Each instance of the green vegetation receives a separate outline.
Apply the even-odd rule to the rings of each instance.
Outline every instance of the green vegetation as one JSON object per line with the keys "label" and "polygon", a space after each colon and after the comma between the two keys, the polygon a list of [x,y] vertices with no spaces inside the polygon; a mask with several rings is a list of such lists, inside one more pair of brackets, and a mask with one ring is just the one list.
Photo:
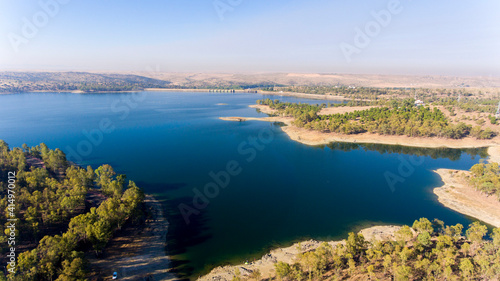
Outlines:
{"label": "green vegetation", "polygon": [[498,163],[493,163],[487,164],[483,163],[479,163],[471,167],[470,171],[471,175],[468,179],[469,183],[473,186],[478,190],[488,195],[496,195],[500,201],[500,169]]}
{"label": "green vegetation", "polygon": [[326,242],[320,245],[316,250],[304,252],[298,256],[298,262],[292,265],[282,262],[275,263],[276,280],[348,280],[352,279],[361,280],[497,280],[500,276],[500,228],[496,228],[489,234],[492,240],[482,240],[488,234],[487,227],[477,222],[470,224],[463,237],[463,226],[459,224],[452,226],[445,226],[443,222],[436,219],[432,222],[424,218],[415,221],[412,227],[404,226],[396,233],[396,241],[366,241],[361,234],[350,233],[344,244],[338,244],[333,247]]}
{"label": "green vegetation", "polygon": [[397,97],[400,99],[415,97],[416,94],[420,100],[427,102],[438,102],[442,105],[455,105],[462,104],[460,107],[474,111],[477,109],[482,112],[486,112],[493,107],[483,111],[481,106],[488,106],[492,105],[496,107],[498,103],[499,92],[491,89],[489,94],[480,91],[469,89],[419,88],[393,88],[363,87],[350,86],[338,84],[339,85],[307,85],[279,86],[262,88],[263,91],[267,91],[276,92],[280,91],[310,94],[325,95],[338,95],[348,98],[373,100],[386,99]]}
{"label": "green vegetation", "polygon": [[343,85],[329,86],[302,86],[298,85],[296,86],[285,86],[277,88],[275,87],[263,88],[262,91],[279,91],[300,93],[322,95],[336,95],[351,98],[360,98],[377,100],[394,92],[394,90],[386,88],[358,87],[347,86]]}
{"label": "green vegetation", "polygon": [[[100,255],[115,231],[120,229],[127,221],[139,221],[143,214],[143,206],[144,194],[132,180],[125,188],[125,175],[117,175],[111,166],[103,165],[94,171],[90,166],[85,169],[69,164],[63,152],[57,149],[52,151],[44,144],[30,148],[25,145],[21,148],[10,149],[6,143],[0,140],[0,191],[1,195],[0,206],[0,219],[5,222],[12,212],[18,220],[16,224],[16,238],[19,251],[17,274],[9,274],[10,280],[86,280],[86,263],[83,252],[91,248],[96,255]],[[7,173],[16,171],[15,208],[8,206],[11,199],[8,195]],[[106,195],[98,207],[87,208],[85,198],[91,190]],[[2,254],[7,252],[6,236],[2,234]],[[7,232],[7,224],[0,226],[2,231]]]}
{"label": "green vegetation", "polygon": [[460,109],[467,112],[495,113],[498,105],[499,99],[463,99],[462,101],[458,101],[457,98],[451,98],[448,97],[444,98],[435,99],[433,102],[434,105],[441,105],[451,109]]}
{"label": "green vegetation", "polygon": [[489,129],[482,130],[480,127],[473,127],[464,123],[452,124],[439,109],[420,106],[421,107],[414,106],[414,99],[394,100],[389,101],[390,106],[378,107],[360,111],[356,111],[342,114],[320,115],[317,113],[325,106],[296,103],[283,103],[277,100],[266,99],[257,101],[257,103],[270,106],[270,108],[277,110],[280,116],[295,117],[294,125],[308,129],[346,134],[355,134],[367,132],[383,135],[405,135],[411,137],[443,137],[455,139],[460,139],[468,136],[472,136],[481,139],[488,139],[493,137],[497,134]]}

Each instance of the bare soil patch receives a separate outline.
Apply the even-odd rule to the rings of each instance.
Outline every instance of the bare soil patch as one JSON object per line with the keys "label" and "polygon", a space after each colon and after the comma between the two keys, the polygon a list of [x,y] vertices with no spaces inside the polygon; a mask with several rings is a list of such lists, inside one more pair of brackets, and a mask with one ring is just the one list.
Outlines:
{"label": "bare soil patch", "polygon": [[165,218],[162,207],[160,202],[148,194],[145,200],[146,205],[149,210],[151,215],[143,226],[131,226],[127,227],[111,240],[106,249],[103,257],[97,258],[91,254],[89,260],[94,272],[92,278],[95,280],[111,280],[112,273],[117,271],[119,280],[179,280],[170,270],[170,261],[165,251],[166,236],[168,228],[168,223]]}
{"label": "bare soil patch", "polygon": [[476,190],[468,184],[465,178],[471,172],[446,169],[439,169],[434,172],[440,175],[443,182],[444,182],[443,186],[435,188],[434,192],[438,197],[439,202],[449,208],[461,213],[478,219],[496,227],[500,227],[500,202],[495,196],[487,196],[479,191]]}

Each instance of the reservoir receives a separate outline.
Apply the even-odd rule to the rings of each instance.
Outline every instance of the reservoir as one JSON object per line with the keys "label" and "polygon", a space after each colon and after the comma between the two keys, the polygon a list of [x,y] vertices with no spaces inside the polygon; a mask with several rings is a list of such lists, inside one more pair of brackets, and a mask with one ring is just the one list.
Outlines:
{"label": "reservoir", "polygon": [[442,206],[431,190],[442,183],[432,170],[438,168],[467,169],[487,156],[484,149],[427,149],[385,145],[337,143],[321,146],[307,146],[289,139],[278,124],[257,121],[237,122],[223,121],[217,118],[230,116],[263,117],[267,116],[249,107],[259,99],[268,98],[292,102],[329,103],[325,101],[242,93],[138,92],[134,93],[102,93],[82,94],[60,93],[21,93],[0,96],[0,137],[12,147],[20,146],[25,143],[31,146],[44,142],[51,148],[59,148],[66,152],[69,159],[82,166],[111,164],[117,173],[125,174],[147,192],[153,194],[163,202],[170,225],[168,230],[166,251],[181,277],[194,278],[219,265],[242,262],[260,257],[272,248],[307,239],[341,239],[347,237],[346,233],[377,224],[411,224],[420,217],[439,218],[449,225],[459,223],[467,226],[473,219]]}

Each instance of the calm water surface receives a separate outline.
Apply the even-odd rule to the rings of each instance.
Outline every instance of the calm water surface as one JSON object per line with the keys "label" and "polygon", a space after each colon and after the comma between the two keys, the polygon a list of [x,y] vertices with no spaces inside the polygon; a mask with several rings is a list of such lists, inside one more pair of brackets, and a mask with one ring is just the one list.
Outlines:
{"label": "calm water surface", "polygon": [[[290,140],[277,124],[256,121],[242,122],[230,122],[219,120],[219,116],[267,116],[247,106],[267,96],[256,94],[146,92],[142,93],[73,94],[57,93],[33,93],[0,95],[0,137],[12,147],[26,143],[31,146],[44,142],[50,147],[63,149],[70,159],[82,165],[98,166],[107,163],[164,201],[170,224],[167,250],[181,274],[187,277],[195,277],[217,265],[257,258],[272,247],[289,244],[306,238],[331,239],[343,238],[350,232],[372,224],[410,224],[419,217],[439,218],[449,224],[469,224],[472,219],[439,205],[431,189],[440,184],[439,177],[430,170],[438,168],[468,169],[484,156],[485,150],[458,150],[414,149],[396,146],[345,144],[311,147]],[[209,174],[226,170],[228,163],[237,164],[238,175],[230,176],[227,187],[212,191],[211,198],[195,200],[199,208],[193,205],[193,199],[197,191],[203,192],[206,185],[215,182]],[[284,101],[318,103],[322,101],[276,96],[268,97]],[[386,178],[393,175],[402,177],[402,181],[391,186]],[[397,170],[405,163],[410,163],[402,173]],[[186,210],[197,211],[187,217]],[[180,207],[186,212],[183,217]]]}

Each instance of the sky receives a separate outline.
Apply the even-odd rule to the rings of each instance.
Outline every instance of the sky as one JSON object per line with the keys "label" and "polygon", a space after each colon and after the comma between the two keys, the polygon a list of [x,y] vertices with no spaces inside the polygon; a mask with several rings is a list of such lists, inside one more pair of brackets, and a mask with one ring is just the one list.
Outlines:
{"label": "sky", "polygon": [[214,72],[233,73],[278,72],[427,75],[484,76],[500,76],[500,0],[443,0],[439,1],[423,0],[307,0],[162,0],[137,1],[125,0],[0,0],[0,70],[125,71],[147,71],[154,69],[166,72]]}

